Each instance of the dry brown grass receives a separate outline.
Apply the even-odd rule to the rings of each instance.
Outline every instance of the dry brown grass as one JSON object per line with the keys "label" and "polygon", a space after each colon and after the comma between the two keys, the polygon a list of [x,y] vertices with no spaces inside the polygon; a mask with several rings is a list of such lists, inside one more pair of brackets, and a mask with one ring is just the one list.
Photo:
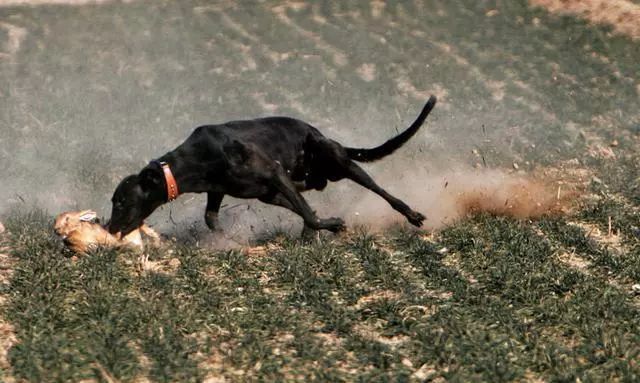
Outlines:
{"label": "dry brown grass", "polygon": [[628,36],[634,39],[640,39],[640,6],[628,0],[529,0],[532,5],[542,7],[553,13],[570,14],[578,15],[592,23],[609,25],[613,27],[616,33]]}

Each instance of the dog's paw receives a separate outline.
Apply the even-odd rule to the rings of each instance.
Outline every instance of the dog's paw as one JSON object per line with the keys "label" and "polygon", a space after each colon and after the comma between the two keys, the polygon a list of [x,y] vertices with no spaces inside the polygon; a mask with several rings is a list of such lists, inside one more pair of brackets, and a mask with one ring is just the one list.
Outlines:
{"label": "dog's paw", "polygon": [[344,220],[340,218],[334,217],[323,220],[323,226],[328,230],[334,233],[337,233],[346,230],[346,226]]}
{"label": "dog's paw", "polygon": [[212,212],[206,212],[205,215],[205,222],[208,228],[213,232],[222,230],[220,228],[219,222],[218,213]]}
{"label": "dog's paw", "polygon": [[422,214],[416,211],[412,211],[406,215],[406,217],[411,224],[417,227],[421,227],[423,223],[423,221],[427,218]]}

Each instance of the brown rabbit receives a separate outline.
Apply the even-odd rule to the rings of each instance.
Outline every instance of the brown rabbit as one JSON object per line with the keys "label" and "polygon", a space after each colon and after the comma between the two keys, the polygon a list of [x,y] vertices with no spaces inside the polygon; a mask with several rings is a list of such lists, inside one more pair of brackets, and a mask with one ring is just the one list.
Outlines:
{"label": "brown rabbit", "polygon": [[75,211],[61,213],[55,218],[54,232],[62,238],[66,246],[76,253],[85,253],[89,250],[99,246],[112,247],[129,247],[142,251],[144,247],[142,240],[141,231],[146,235],[152,238],[157,243],[161,237],[152,229],[144,224],[138,229],[133,231],[123,238],[119,238],[111,234],[103,227],[95,222],[97,216],[96,212],[89,210]]}

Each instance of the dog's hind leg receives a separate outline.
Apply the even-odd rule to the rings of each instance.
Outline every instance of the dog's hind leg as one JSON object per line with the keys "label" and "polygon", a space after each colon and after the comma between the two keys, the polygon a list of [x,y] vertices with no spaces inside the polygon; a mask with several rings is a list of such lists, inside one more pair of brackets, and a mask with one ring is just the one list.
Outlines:
{"label": "dog's hind leg", "polygon": [[[280,193],[276,193],[275,195],[264,197],[259,198],[260,201],[266,203],[282,207],[287,209],[293,212],[297,213],[297,212],[293,205]],[[304,239],[318,238],[319,230],[311,228],[306,222],[303,225],[303,229],[300,236]]]}
{"label": "dog's hind leg", "polygon": [[378,185],[375,182],[363,169],[352,160],[347,160],[344,165],[345,177],[350,179],[362,186],[370,190],[384,198],[394,209],[404,215],[411,224],[418,227],[422,226],[422,222],[427,218],[422,214],[413,210],[401,200],[391,195]]}
{"label": "dog's hind leg", "polygon": [[246,198],[257,198],[263,202],[284,207],[294,212],[302,217],[306,225],[313,229],[318,230],[322,229],[337,232],[345,229],[344,220],[336,218],[319,219],[297,189],[295,184],[289,177],[279,161],[275,161],[254,145],[233,141],[225,146],[225,152],[229,158],[229,173],[235,181],[234,188],[240,191],[236,194],[227,193],[235,197]]}
{"label": "dog's hind leg", "polygon": [[301,234],[302,239],[307,241],[312,240],[319,241],[320,239],[318,230],[315,230],[304,224]]}
{"label": "dog's hind leg", "polygon": [[210,230],[215,231],[219,226],[218,215],[222,200],[225,195],[221,193],[209,192],[207,194],[207,204],[205,214],[205,221]]}
{"label": "dog's hind leg", "polygon": [[259,198],[263,202],[284,207],[296,213],[302,217],[304,221],[305,227],[315,230],[328,230],[334,232],[344,231],[345,227],[344,221],[340,218],[335,218],[319,219],[303,197],[296,189],[292,181],[282,172],[278,171],[274,176],[272,183],[278,191],[275,193],[266,197]]}
{"label": "dog's hind leg", "polygon": [[338,232],[345,229],[344,220],[337,218],[319,219],[305,201],[306,208],[303,208],[304,212],[298,209],[290,200],[281,193],[277,193],[268,197],[262,197],[258,199],[262,202],[286,208],[299,215],[304,219],[304,228],[302,234],[303,238],[306,235],[317,232],[319,230],[325,229],[334,232]]}
{"label": "dog's hind leg", "polygon": [[334,141],[326,139],[319,139],[312,143],[322,158],[322,162],[324,170],[327,174],[327,178],[333,181],[347,178],[372,191],[383,198],[397,211],[404,215],[410,223],[418,227],[421,226],[426,217],[420,213],[413,210],[401,200],[391,195],[378,185],[359,165],[349,158],[344,147]]}

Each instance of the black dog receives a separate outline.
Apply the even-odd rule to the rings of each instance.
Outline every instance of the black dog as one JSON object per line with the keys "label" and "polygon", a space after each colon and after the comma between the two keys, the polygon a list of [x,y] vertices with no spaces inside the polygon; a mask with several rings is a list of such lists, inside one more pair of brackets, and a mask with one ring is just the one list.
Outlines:
{"label": "black dog", "polygon": [[284,207],[300,215],[304,220],[305,228],[338,232],[345,228],[344,221],[340,218],[319,219],[299,192],[312,189],[323,190],[329,182],[348,178],[378,194],[416,226],[421,226],[425,217],[388,193],[374,182],[375,181],[353,161],[368,162],[378,160],[392,153],[410,139],[418,130],[436,103],[436,98],[431,96],[416,121],[405,131],[376,148],[370,149],[348,148],[322,135],[317,129],[302,121],[285,117],[273,117],[198,127],[180,146],[146,166],[139,174],[126,177],[117,187],[112,198],[113,207],[109,227],[110,232],[125,235],[142,225],[144,219],[169,199],[165,174],[159,162],[168,164],[177,182],[180,193],[209,193],[204,220],[210,229],[215,229],[221,201],[225,195],[241,198],[256,198],[263,202]]}

